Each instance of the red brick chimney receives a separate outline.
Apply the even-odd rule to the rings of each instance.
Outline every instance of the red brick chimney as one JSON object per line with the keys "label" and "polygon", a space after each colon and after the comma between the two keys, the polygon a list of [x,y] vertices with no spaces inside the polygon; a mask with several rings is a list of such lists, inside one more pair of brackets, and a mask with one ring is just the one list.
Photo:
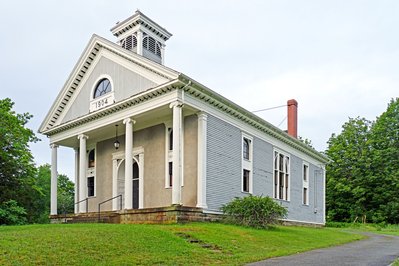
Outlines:
{"label": "red brick chimney", "polygon": [[288,116],[287,123],[288,128],[287,133],[291,136],[295,138],[297,138],[297,114],[298,102],[294,99],[292,99],[287,101],[287,106]]}

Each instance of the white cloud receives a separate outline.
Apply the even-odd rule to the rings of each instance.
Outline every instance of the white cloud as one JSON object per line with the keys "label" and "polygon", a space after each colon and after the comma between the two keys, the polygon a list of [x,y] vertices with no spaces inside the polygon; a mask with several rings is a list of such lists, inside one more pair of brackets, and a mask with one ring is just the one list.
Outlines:
{"label": "white cloud", "polygon": [[[298,69],[264,80],[260,80],[230,92],[230,98],[251,111],[286,104],[287,100],[295,98],[298,102],[299,122],[298,131],[301,136],[311,139],[318,150],[325,150],[326,142],[333,132],[339,132],[342,125],[350,117],[361,116],[371,120],[382,113],[390,99],[396,96],[399,81],[387,76],[371,75],[369,73],[342,67],[330,66],[326,66],[316,69]],[[286,108],[256,113],[261,117],[277,126],[286,116]],[[286,129],[286,121],[279,128]],[[242,96],[245,91],[245,97]]]}

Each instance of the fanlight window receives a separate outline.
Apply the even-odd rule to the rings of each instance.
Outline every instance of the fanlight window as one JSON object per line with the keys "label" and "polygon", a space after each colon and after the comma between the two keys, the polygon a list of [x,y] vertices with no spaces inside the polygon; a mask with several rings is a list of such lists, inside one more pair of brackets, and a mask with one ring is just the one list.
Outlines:
{"label": "fanlight window", "polygon": [[156,41],[153,37],[149,36],[145,36],[143,40],[143,48],[147,50],[160,57],[161,57],[161,47],[160,43]]}
{"label": "fanlight window", "polygon": [[97,98],[101,96],[106,94],[107,93],[111,92],[112,88],[111,84],[109,80],[105,78],[106,79],[102,79],[98,84],[94,92],[94,97],[92,98]]}

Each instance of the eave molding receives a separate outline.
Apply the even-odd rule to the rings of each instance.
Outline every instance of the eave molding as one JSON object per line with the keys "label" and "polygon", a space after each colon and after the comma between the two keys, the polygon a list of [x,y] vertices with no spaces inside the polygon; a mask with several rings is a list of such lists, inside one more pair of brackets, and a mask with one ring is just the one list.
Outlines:
{"label": "eave molding", "polygon": [[220,95],[206,87],[196,82],[185,75],[181,74],[178,78],[186,85],[190,80],[192,84],[189,86],[184,86],[184,91],[195,97],[200,99],[209,105],[215,107],[233,117],[240,120],[261,131],[300,151],[323,163],[329,163],[329,158],[298,140],[292,137],[283,131],[266,121]]}
{"label": "eave molding", "polygon": [[50,136],[72,128],[79,126],[88,122],[102,118],[135,105],[145,102],[149,100],[165,94],[171,91],[176,90],[179,83],[175,84],[177,80],[174,80],[167,83],[146,91],[120,102],[115,103],[107,107],[94,112],[88,114],[76,119],[54,127],[41,133]]}
{"label": "eave molding", "polygon": [[107,50],[116,55],[127,60],[131,63],[135,64],[164,78],[168,80],[176,79],[180,73],[143,57],[125,49],[114,43],[94,34],[77,62],[68,78],[49,111],[39,128],[39,133],[45,134],[49,130],[55,125],[75,92],[79,87],[81,82],[85,76],[99,52],[103,49]]}

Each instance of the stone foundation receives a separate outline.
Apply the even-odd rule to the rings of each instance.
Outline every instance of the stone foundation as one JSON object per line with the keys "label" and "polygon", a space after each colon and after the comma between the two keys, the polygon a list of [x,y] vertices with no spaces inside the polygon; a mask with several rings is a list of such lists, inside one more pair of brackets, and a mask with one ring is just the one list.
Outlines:
{"label": "stone foundation", "polygon": [[177,205],[175,206],[155,208],[137,209],[105,212],[101,212],[101,216],[99,217],[97,212],[93,212],[80,214],[54,215],[50,216],[51,223],[92,223],[96,222],[111,223],[136,224],[140,223],[153,224],[167,224],[202,221],[219,221],[222,215],[204,213],[201,208],[194,208]]}

